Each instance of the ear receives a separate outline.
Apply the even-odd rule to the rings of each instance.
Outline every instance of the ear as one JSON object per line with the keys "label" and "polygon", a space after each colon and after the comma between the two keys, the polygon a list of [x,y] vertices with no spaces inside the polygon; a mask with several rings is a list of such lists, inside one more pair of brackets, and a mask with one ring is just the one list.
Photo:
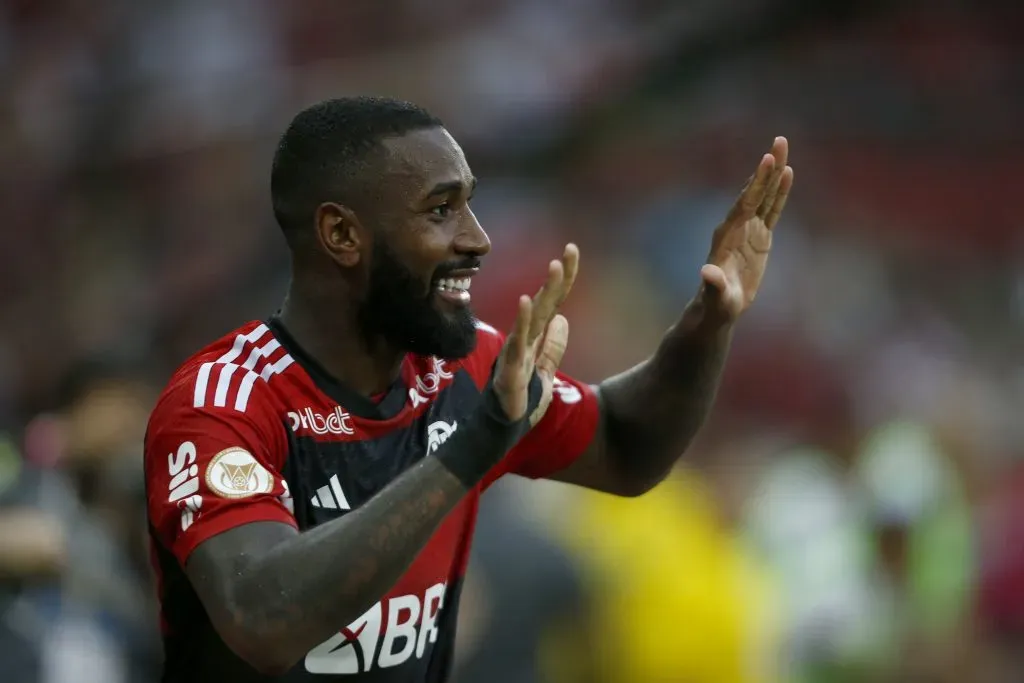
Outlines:
{"label": "ear", "polygon": [[347,207],[333,203],[323,203],[316,210],[316,230],[319,243],[326,253],[338,264],[345,267],[355,267],[361,260],[363,251],[369,246],[366,232],[362,227],[353,211]]}

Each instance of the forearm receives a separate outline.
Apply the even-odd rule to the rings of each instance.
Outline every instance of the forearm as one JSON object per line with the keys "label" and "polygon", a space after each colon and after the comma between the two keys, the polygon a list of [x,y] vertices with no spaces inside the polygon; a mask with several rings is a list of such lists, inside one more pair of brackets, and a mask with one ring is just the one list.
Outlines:
{"label": "forearm", "polygon": [[608,457],[614,462],[618,475],[628,482],[630,490],[644,491],[661,481],[698,433],[712,407],[731,340],[732,324],[711,320],[704,314],[703,305],[698,298],[688,306],[678,322],[668,331],[653,357],[623,373],[606,380],[599,386],[604,406],[604,432]]}
{"label": "forearm", "polygon": [[[480,409],[464,420],[436,453],[418,462],[357,510],[307,532],[285,538],[240,567],[227,580],[230,596],[211,600],[212,604],[229,606],[219,615],[220,631],[242,657],[270,672],[286,669],[312,648],[360,617],[400,579],[444,519],[529,428],[525,417],[512,423],[503,418],[493,392],[486,391]],[[534,405],[539,398],[539,386],[531,400]],[[202,582],[201,568],[196,568],[196,577]]]}
{"label": "forearm", "polygon": [[272,652],[252,652],[252,657],[270,656],[274,662],[291,663],[356,619],[375,603],[399,580],[444,518],[468,492],[468,488],[435,458],[425,458],[361,507],[347,515],[278,544],[246,568],[234,586],[235,624],[243,626],[254,648],[271,646]]}

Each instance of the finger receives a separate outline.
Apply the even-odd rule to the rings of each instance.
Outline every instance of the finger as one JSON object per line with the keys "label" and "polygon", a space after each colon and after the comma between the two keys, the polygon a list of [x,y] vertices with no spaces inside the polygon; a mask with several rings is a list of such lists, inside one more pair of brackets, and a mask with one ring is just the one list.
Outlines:
{"label": "finger", "polygon": [[549,263],[547,280],[544,285],[533,299],[533,306],[528,335],[528,344],[532,347],[542,335],[555,312],[559,303],[561,287],[564,280],[564,270],[562,262],[558,260],[554,260]]}
{"label": "finger", "polygon": [[559,308],[564,303],[572,289],[579,270],[579,261],[580,255],[578,247],[573,243],[567,244],[563,253],[562,261],[564,274],[558,304]]}
{"label": "finger", "polygon": [[764,154],[755,172],[742,192],[729,213],[728,220],[744,219],[753,217],[764,198],[772,174],[775,168],[775,158],[770,154]]}
{"label": "finger", "polygon": [[553,378],[546,380],[542,380],[544,387],[540,401],[535,409],[529,417],[529,422],[532,429],[542,419],[551,403],[553,398]]}
{"label": "finger", "polygon": [[549,264],[549,279],[534,298],[534,313],[530,335],[531,343],[537,342],[546,332],[548,325],[559,308],[567,298],[571,291],[579,270],[579,249],[574,243],[568,243],[565,248],[560,262],[561,270],[559,274],[558,268],[559,262],[553,261]]}
{"label": "finger", "polygon": [[706,295],[710,295],[716,297],[726,290],[727,282],[724,270],[719,266],[712,264],[705,264],[701,270],[701,279],[706,286],[705,291]]}
{"label": "finger", "polygon": [[[543,325],[545,330],[552,317],[567,298],[572,289],[579,270],[579,249],[575,244],[569,243],[565,247],[561,261],[562,267],[562,277],[559,287],[549,286],[550,298],[545,294],[544,301],[553,301],[553,307],[535,310],[539,325]],[[538,292],[535,303],[541,298],[542,292]]]}
{"label": "finger", "polygon": [[535,367],[538,372],[553,377],[557,371],[564,356],[567,346],[569,334],[569,325],[567,319],[559,314],[554,316],[548,326],[541,345]]}
{"label": "finger", "polygon": [[776,167],[780,169],[784,168],[788,163],[788,156],[789,150],[788,139],[783,136],[778,136],[774,139],[772,148],[770,152],[776,161]]}
{"label": "finger", "polygon": [[524,295],[519,298],[517,314],[512,331],[506,341],[506,364],[518,367],[525,362],[530,349],[528,337],[533,305],[530,297]]}
{"label": "finger", "polygon": [[706,264],[701,271],[702,286],[701,291],[701,298],[706,311],[712,314],[717,315],[735,308],[735,305],[729,302],[734,295],[730,293],[725,273],[723,269],[712,264]]}
{"label": "finger", "polygon": [[793,184],[794,176],[794,172],[791,166],[787,166],[781,175],[778,193],[773,204],[765,217],[765,223],[768,229],[772,230],[777,223],[787,202]]}
{"label": "finger", "polygon": [[783,172],[786,167],[788,156],[788,142],[785,137],[775,137],[771,153],[775,160],[775,165],[769,179],[768,184],[761,202],[756,211],[757,215],[763,218],[768,214],[775,202],[778,193]]}

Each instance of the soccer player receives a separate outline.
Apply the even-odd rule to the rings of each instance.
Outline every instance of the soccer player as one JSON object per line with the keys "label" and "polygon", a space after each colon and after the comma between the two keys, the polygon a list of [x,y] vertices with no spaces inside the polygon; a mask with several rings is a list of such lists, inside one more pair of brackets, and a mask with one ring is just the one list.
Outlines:
{"label": "soccer player", "polygon": [[437,118],[411,104],[376,97],[324,101],[297,114],[278,144],[271,175],[272,207],[292,253],[292,283],[280,311],[265,321],[250,322],[198,352],[174,374],[150,417],[145,444],[148,511],[161,600],[166,657],[164,683],[305,681],[444,682],[450,666],[460,586],[481,492],[505,473],[563,481],[624,496],[637,496],[659,483],[685,449],[709,411],[735,321],[754,299],[765,268],[772,234],[793,182],[785,138],[777,138],[714,237],[699,291],[649,360],[592,388],[557,372],[567,342],[568,322],[556,312],[570,291],[579,263],[573,244],[549,265],[546,283],[534,297],[523,296],[509,337],[474,319],[470,309],[470,285],[491,245],[469,206],[476,181],[459,146]]}

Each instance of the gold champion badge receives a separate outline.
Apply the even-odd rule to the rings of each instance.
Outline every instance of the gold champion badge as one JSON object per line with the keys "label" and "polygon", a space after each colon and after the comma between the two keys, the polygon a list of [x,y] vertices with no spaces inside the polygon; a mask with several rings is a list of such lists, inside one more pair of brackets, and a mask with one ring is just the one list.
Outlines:
{"label": "gold champion badge", "polygon": [[220,452],[212,458],[206,469],[205,480],[209,489],[219,496],[227,498],[243,498],[262,493],[270,493],[273,488],[273,477],[247,450],[237,447],[232,447]]}

